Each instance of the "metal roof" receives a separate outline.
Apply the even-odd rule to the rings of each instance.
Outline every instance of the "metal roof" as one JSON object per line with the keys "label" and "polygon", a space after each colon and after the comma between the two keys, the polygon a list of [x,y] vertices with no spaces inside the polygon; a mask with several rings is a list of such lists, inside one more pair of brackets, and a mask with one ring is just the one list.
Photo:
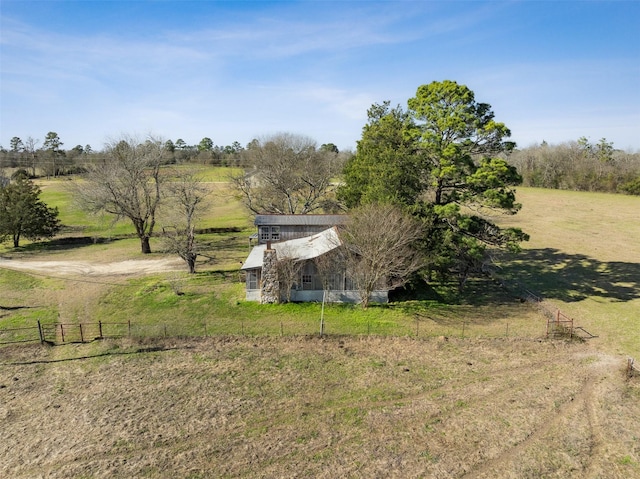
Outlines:
{"label": "metal roof", "polygon": [[[275,250],[278,258],[292,258],[299,261],[318,257],[338,247],[342,244],[336,228],[332,227],[314,235],[271,244],[271,248]],[[262,244],[254,247],[242,267],[241,270],[260,268],[263,266],[264,251],[268,248],[266,244]]]}
{"label": "metal roof", "polygon": [[325,226],[329,227],[346,223],[348,216],[346,215],[331,215],[327,214],[311,215],[274,215],[256,215],[254,223],[257,226],[267,225],[292,226]]}

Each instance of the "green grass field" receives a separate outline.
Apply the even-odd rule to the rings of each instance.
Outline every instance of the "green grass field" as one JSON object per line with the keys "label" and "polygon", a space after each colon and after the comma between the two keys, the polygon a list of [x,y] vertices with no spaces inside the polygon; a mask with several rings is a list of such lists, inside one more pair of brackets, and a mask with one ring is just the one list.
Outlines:
{"label": "green grass field", "polygon": [[[221,334],[312,334],[319,331],[321,305],[282,305],[266,307],[245,302],[239,267],[249,251],[248,237],[253,231],[250,218],[224,182],[231,171],[225,168],[201,167],[200,174],[212,187],[210,205],[199,224],[201,228],[239,228],[239,233],[216,233],[199,236],[208,258],[198,265],[199,273],[193,276],[171,273],[128,280],[109,280],[115,284],[94,284],[87,278],[37,280],[56,284],[55,288],[22,288],[22,284],[32,280],[34,275],[3,270],[0,275],[5,291],[4,307],[30,305],[26,308],[4,309],[2,326],[30,325],[36,319],[50,320],[53,316],[69,322],[127,317],[152,330],[154,324],[180,335]],[[599,338],[594,339],[609,351],[637,356],[640,342],[637,312],[640,308],[640,244],[639,197],[521,188],[518,197],[524,206],[519,215],[499,218],[498,222],[523,228],[532,237],[519,255],[501,255],[499,274],[532,290]],[[536,310],[518,301],[485,279],[471,282],[466,294],[456,295],[452,285],[435,285],[430,299],[374,307],[367,311],[339,305],[327,306],[324,311],[325,332],[338,334],[443,335],[501,337],[506,336],[537,337],[545,333],[546,321]],[[109,218],[90,217],[75,205],[66,185],[68,180],[41,181],[44,201],[59,208],[66,234],[88,236],[109,240],[80,246],[56,246],[56,241],[27,244],[15,251],[5,242],[0,252],[9,257],[71,261],[90,260],[104,262],[141,258],[137,239],[131,237],[132,227],[124,220],[113,225]],[[157,252],[149,257],[158,258],[166,256]],[[158,240],[153,240],[152,247],[159,248]]]}

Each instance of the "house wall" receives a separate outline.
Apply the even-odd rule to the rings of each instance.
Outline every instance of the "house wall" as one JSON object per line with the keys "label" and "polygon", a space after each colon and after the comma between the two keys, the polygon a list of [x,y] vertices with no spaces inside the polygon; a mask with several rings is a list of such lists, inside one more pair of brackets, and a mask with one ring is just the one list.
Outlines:
{"label": "house wall", "polygon": [[[345,290],[341,291],[328,291],[324,300],[328,303],[340,303],[355,304],[360,302],[360,297],[358,291],[350,290]],[[297,291],[292,291],[292,301],[297,302],[322,302],[324,291],[320,290],[299,290]],[[388,291],[375,291],[371,294],[370,301],[374,303],[388,303]]]}
{"label": "house wall", "polygon": [[261,298],[261,291],[260,289],[248,290],[247,288],[246,293],[246,300],[249,301],[253,301],[260,302]]}
{"label": "house wall", "polygon": [[[300,278],[291,291],[291,302],[322,302],[324,291],[314,263],[310,261],[300,270]],[[263,293],[265,286],[265,282],[277,281],[277,277],[269,280],[259,268],[246,271],[246,293],[245,297],[247,301],[268,302],[277,302],[276,292],[272,290],[273,286],[267,288],[270,292],[266,297]],[[337,288],[327,291],[326,302],[331,303],[349,303],[354,304],[360,301],[359,293],[355,290],[341,289]],[[376,290],[371,294],[370,301],[376,303],[388,303],[388,290]],[[302,276],[305,272],[312,276],[312,280],[309,284],[302,281]],[[268,254],[265,250],[267,258],[273,255],[270,259],[265,258],[267,262],[275,261],[275,250]],[[352,287],[349,281],[339,281],[343,287]]]}
{"label": "house wall", "polygon": [[[340,303],[355,304],[359,302],[360,298],[357,291],[328,291],[325,301],[328,303]],[[296,302],[322,302],[324,291],[320,290],[292,290],[291,301]],[[370,301],[374,303],[388,303],[388,291],[374,291],[371,296]],[[261,300],[261,290],[246,290],[246,300],[260,302]]]}

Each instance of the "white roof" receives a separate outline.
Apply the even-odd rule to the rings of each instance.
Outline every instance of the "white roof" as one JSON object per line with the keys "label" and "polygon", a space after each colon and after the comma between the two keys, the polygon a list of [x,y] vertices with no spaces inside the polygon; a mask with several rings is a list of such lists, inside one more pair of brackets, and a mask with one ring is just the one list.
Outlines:
{"label": "white roof", "polygon": [[[337,228],[333,227],[311,236],[289,240],[272,244],[271,248],[276,250],[277,256],[280,259],[287,257],[295,259],[299,261],[319,257],[336,248],[342,244],[338,235]],[[267,246],[265,243],[254,247],[242,267],[242,270],[248,269],[261,268],[263,265],[264,252]]]}

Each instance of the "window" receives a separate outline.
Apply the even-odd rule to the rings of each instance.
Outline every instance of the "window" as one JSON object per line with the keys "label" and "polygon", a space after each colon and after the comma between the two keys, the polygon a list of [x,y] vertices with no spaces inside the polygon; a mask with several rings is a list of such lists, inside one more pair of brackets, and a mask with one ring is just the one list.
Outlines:
{"label": "window", "polygon": [[301,284],[303,290],[308,290],[321,289],[321,286],[319,289],[314,283],[314,279],[317,273],[314,263],[308,260],[303,267],[301,273]]}
{"label": "window", "polygon": [[260,239],[262,242],[271,241],[269,240],[280,241],[280,226],[261,226],[259,230],[260,232]]}
{"label": "window", "polygon": [[340,273],[333,273],[328,276],[328,288],[331,290],[336,291],[340,291],[344,289],[343,279],[343,275]]}
{"label": "window", "polygon": [[259,270],[255,269],[253,270],[248,270],[246,276],[246,286],[247,290],[255,290],[259,289]]}

